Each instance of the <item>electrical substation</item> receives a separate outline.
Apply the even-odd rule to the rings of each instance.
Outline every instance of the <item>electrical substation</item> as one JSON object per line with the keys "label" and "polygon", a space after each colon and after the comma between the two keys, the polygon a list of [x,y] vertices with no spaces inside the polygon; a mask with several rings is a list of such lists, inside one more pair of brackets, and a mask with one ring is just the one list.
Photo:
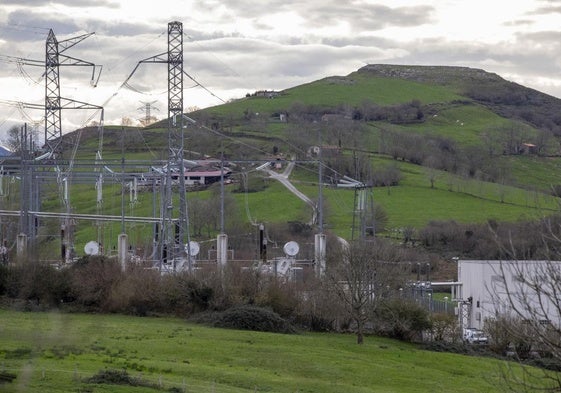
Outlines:
{"label": "electrical substation", "polygon": [[[125,131],[112,142],[121,146],[121,158],[104,158],[104,109],[111,97],[102,106],[61,97],[61,70],[68,67],[91,68],[91,85],[96,87],[101,78],[102,66],[67,55],[69,51],[93,33],[58,41],[52,29],[45,40],[45,61],[17,59],[15,63],[44,68],[45,93],[44,104],[10,103],[21,107],[44,111],[44,145],[38,149],[37,129],[24,124],[19,137],[21,148],[18,153],[0,159],[0,234],[14,261],[29,259],[65,266],[85,255],[116,256],[124,271],[130,263],[140,263],[164,273],[191,272],[207,267],[220,268],[235,262],[246,268],[254,267],[265,273],[298,280],[302,278],[304,268],[319,276],[325,271],[326,239],[323,228],[321,184],[319,180],[320,201],[316,204],[307,200],[314,213],[312,224],[318,231],[312,244],[303,245],[292,240],[279,245],[269,239],[265,225],[253,222],[256,240],[254,254],[231,248],[224,224],[224,188],[230,177],[235,160],[218,159],[205,161],[185,159],[187,134],[194,129],[203,129],[218,135],[218,131],[207,128],[184,114],[184,76],[194,81],[184,70],[183,55],[183,24],[177,21],[167,24],[167,51],[139,61],[120,87],[127,87],[139,68],[167,65],[167,150],[159,159],[131,159],[126,156]],[[190,227],[188,194],[192,186],[211,183],[220,184],[220,231],[214,239],[194,241]],[[92,113],[96,126],[80,129],[70,134],[63,134],[61,118],[68,109]],[[91,158],[77,149],[83,132],[96,133],[97,148]],[[83,225],[95,226],[96,238],[76,240],[76,227]],[[83,213],[84,194],[93,196],[87,200],[96,201],[95,214]],[[108,199],[120,201],[120,214],[106,215]],[[146,123],[150,122],[154,102],[142,102]],[[54,249],[39,251],[39,243],[46,238],[59,245]],[[254,170],[266,170],[271,164],[270,159],[252,163]],[[151,214],[135,214],[140,203],[151,205]],[[58,203],[45,197],[58,194]],[[318,162],[321,177],[321,156]]]}

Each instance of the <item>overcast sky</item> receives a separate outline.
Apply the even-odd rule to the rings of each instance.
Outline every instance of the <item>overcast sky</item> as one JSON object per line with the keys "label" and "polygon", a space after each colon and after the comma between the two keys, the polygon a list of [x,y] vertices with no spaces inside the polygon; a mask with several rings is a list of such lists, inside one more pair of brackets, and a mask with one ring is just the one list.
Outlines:
{"label": "overcast sky", "polygon": [[[129,82],[130,88],[121,86],[140,60],[154,56],[167,51],[167,23],[173,21],[182,21],[184,33],[184,70],[209,91],[185,80],[184,107],[206,107],[262,89],[284,89],[333,75],[346,75],[369,63],[468,66],[496,73],[504,78],[561,98],[561,32],[559,22],[561,15],[561,0],[317,0],[162,0],[150,1],[110,0],[0,0],[0,139],[13,123],[42,121],[43,111],[23,109],[11,102],[43,104],[45,91],[44,68],[18,64],[12,57],[44,61],[46,36],[51,28],[59,41],[92,32],[96,34],[67,50],[66,55],[104,66],[97,88],[90,85],[91,69],[86,67],[60,67],[61,96],[105,107],[105,124],[120,124],[122,116],[137,120],[145,115],[138,109],[148,102],[153,103],[152,114],[162,118],[167,114],[167,68],[165,64],[142,64]],[[63,133],[100,118],[95,111],[67,111],[63,112]]]}

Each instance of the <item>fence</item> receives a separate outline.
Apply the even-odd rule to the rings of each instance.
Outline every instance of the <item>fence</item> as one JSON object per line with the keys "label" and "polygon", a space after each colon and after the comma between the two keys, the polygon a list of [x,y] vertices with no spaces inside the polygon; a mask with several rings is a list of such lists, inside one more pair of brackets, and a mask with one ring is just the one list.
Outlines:
{"label": "fence", "polygon": [[456,303],[446,300],[438,300],[433,298],[433,294],[432,290],[426,287],[412,287],[408,289],[410,290],[405,290],[402,296],[413,300],[427,310],[432,313],[440,313],[452,315],[456,315],[455,314]]}

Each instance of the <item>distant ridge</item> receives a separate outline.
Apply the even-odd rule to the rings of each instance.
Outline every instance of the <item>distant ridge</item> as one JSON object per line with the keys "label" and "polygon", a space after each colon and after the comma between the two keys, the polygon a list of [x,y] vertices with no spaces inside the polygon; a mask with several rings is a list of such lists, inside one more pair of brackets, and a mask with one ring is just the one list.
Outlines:
{"label": "distant ridge", "polygon": [[420,82],[441,84],[448,85],[460,82],[470,83],[476,81],[499,82],[497,81],[507,82],[496,74],[479,69],[467,67],[455,66],[428,66],[406,65],[371,64],[360,68],[357,73],[366,73],[377,76],[404,79]]}
{"label": "distant ridge", "polygon": [[488,108],[502,117],[520,120],[529,124],[539,129],[551,132],[557,136],[561,136],[561,99],[504,79],[498,75],[479,69],[456,66],[430,66],[371,64],[360,68],[355,73],[376,77],[403,79],[423,83],[450,86],[460,94]]}

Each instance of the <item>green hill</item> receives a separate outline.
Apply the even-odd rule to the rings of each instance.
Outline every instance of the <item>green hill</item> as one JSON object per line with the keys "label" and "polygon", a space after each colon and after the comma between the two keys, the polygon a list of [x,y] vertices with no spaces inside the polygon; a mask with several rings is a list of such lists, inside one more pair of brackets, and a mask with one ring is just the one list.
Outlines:
{"label": "green hill", "polygon": [[[373,186],[374,201],[385,211],[387,218],[381,230],[389,234],[406,227],[421,228],[432,220],[451,220],[467,223],[481,223],[490,219],[501,221],[533,220],[556,212],[558,207],[557,194],[561,184],[559,147],[561,101],[481,70],[459,67],[368,65],[346,76],[334,76],[278,92],[256,93],[229,103],[190,113],[196,124],[189,123],[185,129],[187,158],[219,157],[222,153],[233,171],[234,184],[225,189],[235,202],[226,214],[226,223],[266,223],[309,222],[313,210],[255,168],[270,160],[296,159],[297,165],[289,179],[314,201],[319,197],[317,157],[308,155],[312,145],[330,146],[329,154],[322,155],[324,169],[325,227],[335,233],[348,238],[352,231],[355,194],[353,190],[337,188],[336,183],[345,175]],[[148,171],[152,164],[167,160],[167,119],[145,128],[105,127],[102,154],[112,171],[119,172],[119,162],[136,163],[135,171]],[[100,141],[94,128],[81,131],[76,157],[85,163],[93,161]],[[78,185],[71,194],[77,212],[94,213],[98,210],[92,185]],[[151,193],[144,190],[134,205],[134,214],[151,216],[154,209]],[[105,197],[102,214],[121,215],[121,194],[114,190]],[[83,225],[78,228],[77,239],[81,242],[94,237],[97,229]],[[69,151],[77,139],[77,132],[65,136]],[[394,181],[384,184],[389,168],[398,173]],[[204,190],[188,197],[208,199],[212,193]],[[250,190],[243,180],[247,174],[257,188]],[[208,224],[204,237],[216,232],[218,226]],[[117,225],[106,224],[105,233],[117,232]],[[56,209],[56,195],[54,191],[53,202],[43,204]],[[86,165],[75,170],[88,170]]]}

